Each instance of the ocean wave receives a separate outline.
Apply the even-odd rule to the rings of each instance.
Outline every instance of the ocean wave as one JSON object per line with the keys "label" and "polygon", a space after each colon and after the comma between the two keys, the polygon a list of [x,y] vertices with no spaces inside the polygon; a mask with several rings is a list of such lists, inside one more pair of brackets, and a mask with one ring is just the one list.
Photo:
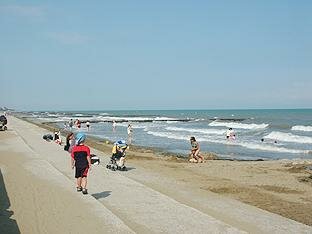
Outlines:
{"label": "ocean wave", "polygon": [[302,136],[296,135],[289,133],[274,131],[272,132],[263,138],[273,139],[274,140],[286,142],[290,142],[304,144],[312,144],[312,137]]}
{"label": "ocean wave", "polygon": [[179,123],[179,121],[173,120],[171,121],[166,121],[167,124],[172,124]]}
{"label": "ocean wave", "polygon": [[[281,147],[277,145],[271,145],[263,143],[259,144],[260,143],[247,142],[231,141],[214,139],[208,137],[204,137],[203,136],[199,137],[195,138],[200,142],[207,142],[221,144],[234,146],[238,146],[254,150],[266,151],[273,152],[283,153],[302,154],[310,154],[311,152],[312,151],[306,150],[293,149],[289,148]],[[149,131],[146,133],[155,136],[160,137],[177,140],[188,140],[189,136],[190,135],[182,134],[178,134],[167,132],[159,132]]]}
{"label": "ocean wave", "polygon": [[188,128],[172,127],[167,127],[166,130],[173,131],[183,131],[193,133],[201,133],[211,135],[225,135],[226,131],[227,130],[213,129],[200,129]]}
{"label": "ocean wave", "polygon": [[156,117],[155,116],[154,121],[178,121],[179,119],[167,117]]}
{"label": "ocean wave", "polygon": [[163,132],[159,132],[149,131],[146,133],[154,136],[166,138],[170,139],[181,140],[188,140],[189,138],[189,136],[188,135],[180,134],[178,135],[173,133]]}
{"label": "ocean wave", "polygon": [[297,126],[293,126],[291,129],[291,130],[296,131],[305,131],[309,132],[312,131],[312,126],[308,126],[296,125]]}
{"label": "ocean wave", "polygon": [[257,150],[275,152],[284,153],[301,154],[308,154],[311,152],[307,150],[289,149],[291,148],[280,147],[272,145],[264,144],[246,143],[240,143],[236,145],[238,145],[242,146],[246,148]]}
{"label": "ocean wave", "polygon": [[263,129],[267,128],[270,125],[265,123],[261,124],[247,124],[231,122],[224,122],[214,121],[210,123],[209,122],[209,126],[213,126],[218,127],[224,126],[229,128],[240,129],[248,129],[250,130]]}

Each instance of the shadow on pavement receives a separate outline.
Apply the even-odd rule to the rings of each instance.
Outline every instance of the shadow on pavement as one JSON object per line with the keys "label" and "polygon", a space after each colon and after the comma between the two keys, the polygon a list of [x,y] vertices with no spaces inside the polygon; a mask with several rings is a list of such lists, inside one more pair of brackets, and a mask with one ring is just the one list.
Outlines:
{"label": "shadow on pavement", "polygon": [[15,213],[9,209],[10,207],[10,202],[5,186],[1,170],[0,168],[0,233],[12,234],[19,233],[20,233],[16,220],[9,218]]}
{"label": "shadow on pavement", "polygon": [[111,195],[111,191],[106,191],[99,193],[91,194],[94,198],[98,200],[98,199],[105,198]]}

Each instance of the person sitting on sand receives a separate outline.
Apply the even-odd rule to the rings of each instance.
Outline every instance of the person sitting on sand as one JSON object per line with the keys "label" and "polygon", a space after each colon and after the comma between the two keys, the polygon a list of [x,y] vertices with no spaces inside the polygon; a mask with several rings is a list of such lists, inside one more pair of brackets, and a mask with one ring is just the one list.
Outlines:
{"label": "person sitting on sand", "polygon": [[125,166],[126,151],[128,147],[128,146],[124,140],[120,140],[116,142],[115,141],[112,151],[113,155],[112,156],[113,158],[116,162],[117,166],[121,169],[123,169]]}
{"label": "person sitting on sand", "polygon": [[75,138],[76,142],[75,141],[76,145],[73,148],[71,154],[71,162],[72,170],[75,166],[75,177],[77,180],[77,192],[83,191],[81,192],[84,194],[88,194],[87,189],[87,176],[89,168],[91,170],[90,148],[84,144],[86,137],[87,136],[83,133],[81,132],[77,133],[77,134]]}
{"label": "person sitting on sand", "polygon": [[197,163],[200,162],[204,162],[204,158],[199,154],[200,150],[200,146],[198,142],[196,140],[194,136],[193,135],[190,139],[191,145],[191,149],[189,162],[193,162]]}

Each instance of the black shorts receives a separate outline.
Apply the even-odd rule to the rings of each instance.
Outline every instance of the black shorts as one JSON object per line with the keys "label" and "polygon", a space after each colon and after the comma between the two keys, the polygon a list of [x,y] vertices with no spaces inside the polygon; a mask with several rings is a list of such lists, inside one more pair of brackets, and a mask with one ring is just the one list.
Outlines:
{"label": "black shorts", "polygon": [[88,166],[83,168],[76,167],[75,170],[75,178],[83,177],[87,177],[89,167]]}

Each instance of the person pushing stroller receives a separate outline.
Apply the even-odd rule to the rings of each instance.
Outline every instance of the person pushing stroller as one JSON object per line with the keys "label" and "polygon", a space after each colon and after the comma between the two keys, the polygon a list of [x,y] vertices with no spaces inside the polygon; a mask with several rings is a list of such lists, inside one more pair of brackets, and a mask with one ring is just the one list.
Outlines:
{"label": "person pushing stroller", "polygon": [[128,147],[128,146],[124,140],[120,140],[115,142],[112,151],[112,155],[110,161],[110,163],[106,166],[107,168],[115,171],[116,170],[126,171],[127,169],[125,165],[126,151]]}

